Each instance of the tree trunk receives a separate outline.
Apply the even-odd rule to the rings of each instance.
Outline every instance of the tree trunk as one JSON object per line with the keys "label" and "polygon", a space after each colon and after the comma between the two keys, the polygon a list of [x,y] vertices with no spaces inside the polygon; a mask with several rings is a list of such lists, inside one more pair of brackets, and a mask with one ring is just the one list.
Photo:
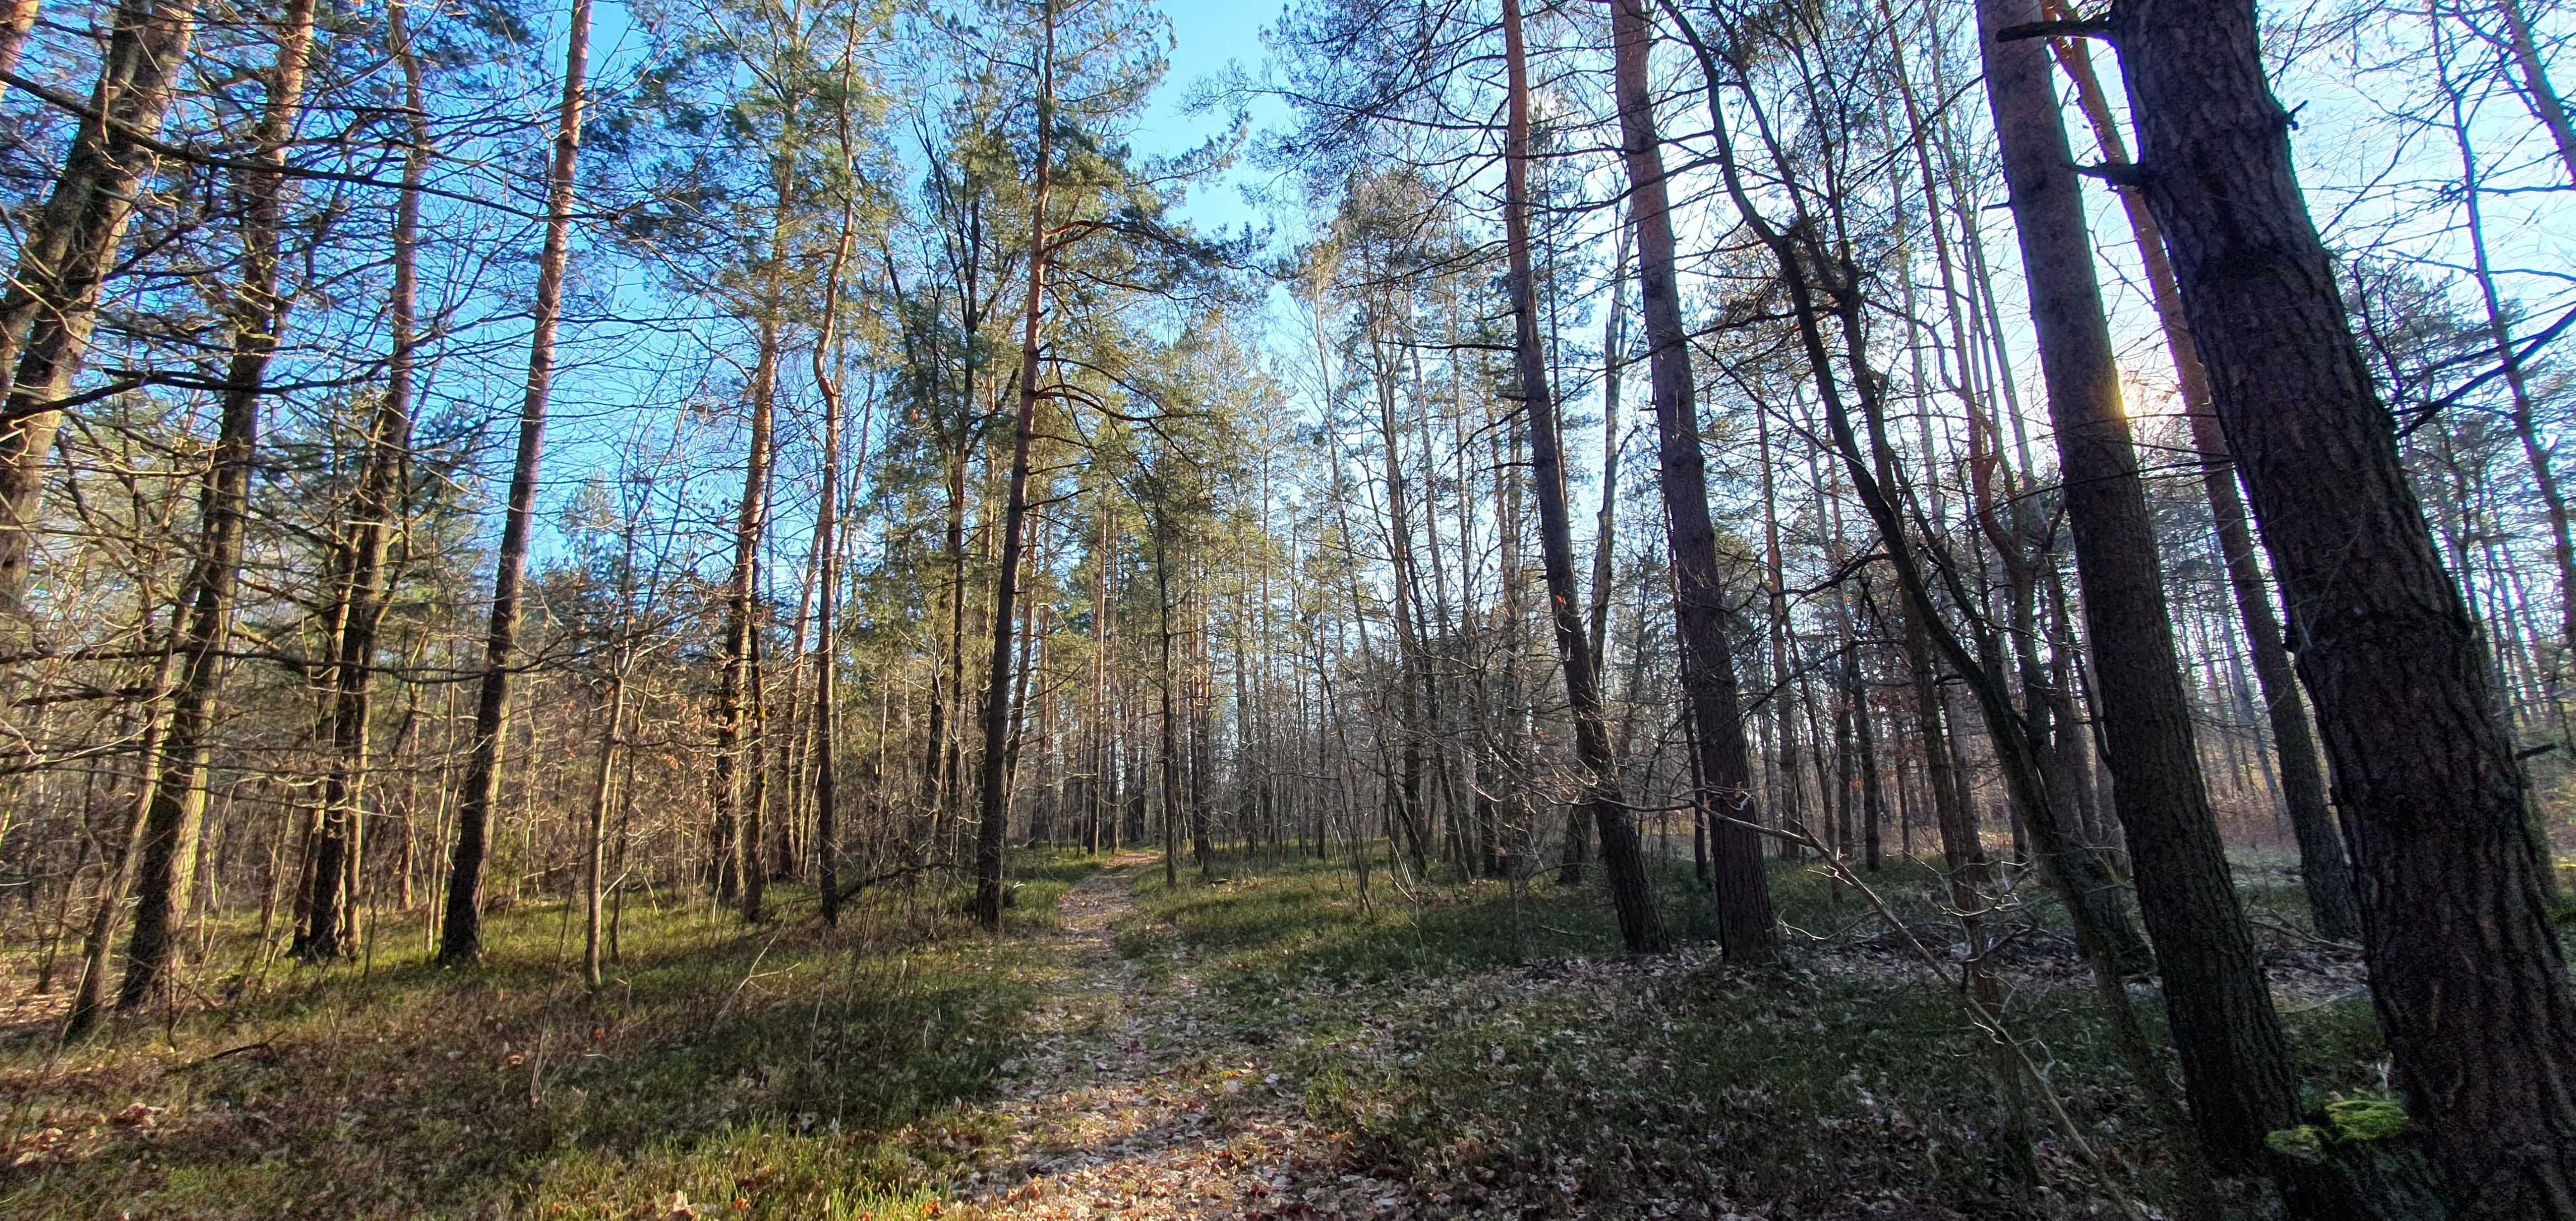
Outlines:
{"label": "tree trunk", "polygon": [[280,170],[301,98],[314,13],[310,0],[289,0],[252,168],[241,171],[240,191],[247,205],[242,228],[244,275],[231,306],[234,348],[224,389],[218,437],[202,494],[200,548],[188,585],[191,608],[181,645],[185,675],[163,744],[163,759],[146,820],[134,932],[118,1005],[130,1011],[162,996],[169,987],[177,926],[185,912],[211,747],[207,737],[228,661],[224,655],[232,631],[264,380],[288,311],[278,287],[285,186]]}
{"label": "tree trunk", "polygon": [[[1790,684],[1788,606],[1767,404],[1758,402],[1754,405],[1764,521],[1765,585],[1771,685],[1767,698],[1774,728],[1774,757],[1771,768],[1779,823],[1783,829],[1795,829],[1802,823],[1796,725],[1788,710],[1786,695]],[[1779,851],[1785,858],[1798,851],[1793,843],[1784,840]]]}
{"label": "tree trunk", "polygon": [[[2558,645],[2576,652],[2576,540],[2571,540],[2570,511],[2538,431],[2537,412],[2524,362],[2516,348],[2509,315],[2496,286],[2486,238],[2481,172],[2470,137],[2469,119],[2461,88],[2452,81],[2439,27],[2434,32],[2436,55],[2451,113],[2450,125],[2462,165],[2462,199],[2472,255],[2472,268],[2495,357],[2509,392],[2512,424],[2551,529],[2551,556],[2556,572],[2561,608]],[[2546,864],[2547,842],[2539,841]],[[2543,869],[2545,885],[2550,871]]]}
{"label": "tree trunk", "polygon": [[438,959],[451,965],[473,962],[481,954],[481,904],[489,820],[499,795],[523,578],[533,521],[569,245],[575,169],[584,97],[591,0],[573,0],[562,92],[548,181],[547,223],[539,264],[530,355],[478,693],[472,753],[460,793]]}
{"label": "tree trunk", "polygon": [[2530,110],[2547,131],[2572,184],[2576,184],[2576,127],[2572,127],[2563,101],[2556,92],[2548,76],[2528,20],[2518,0],[2497,0],[2496,9],[2505,26],[2507,50],[2519,76],[2515,83]]}
{"label": "tree trunk", "polygon": [[610,697],[606,707],[606,724],[597,758],[585,829],[584,850],[584,976],[587,987],[595,992],[602,986],[603,917],[602,904],[604,881],[607,816],[610,808],[615,763],[622,740],[622,726],[627,691],[624,674],[627,658],[620,656],[617,673],[611,677]]}
{"label": "tree trunk", "polygon": [[[812,709],[815,860],[825,925],[837,925],[840,907],[838,891],[839,847],[836,690],[838,643],[835,625],[842,571],[837,545],[843,402],[839,372],[839,315],[842,281],[854,239],[855,189],[846,186],[838,238],[825,283],[823,311],[813,353],[813,375],[824,404],[824,428],[815,552],[817,597],[815,638],[816,680]],[[853,155],[846,104],[838,116],[845,169]],[[867,459],[868,425],[862,420],[859,465],[862,470]]]}
{"label": "tree trunk", "polygon": [[1560,429],[1540,341],[1530,247],[1529,191],[1530,129],[1525,57],[1518,0],[1503,0],[1501,15],[1508,78],[1505,207],[1519,387],[1528,413],[1544,577],[1575,729],[1577,758],[1585,773],[1584,803],[1590,807],[1600,840],[1602,865],[1625,945],[1634,954],[1661,951],[1667,942],[1636,832],[1628,816],[1598,691],[1598,672],[1580,606],[1574,574]]}
{"label": "tree trunk", "polygon": [[2194,1118],[2207,1155],[2223,1167],[2250,1168],[2265,1156],[2264,1135],[2296,1124],[2299,1090],[2289,1053],[2234,886],[2202,776],[2166,600],[2156,539],[2119,390],[2119,378],[2072,158],[2045,47],[2032,41],[1997,42],[1995,31],[2039,17],[2036,0],[1979,0],[1985,75],[2014,215],[2053,423],[2117,805],[2132,859],[2141,907],[2163,974],[2165,1002]]}
{"label": "tree trunk", "polygon": [[[1626,298],[1631,228],[1623,224],[1617,228],[1610,299],[1603,337],[1603,440],[1602,469],[1590,589],[1589,639],[1593,655],[1599,658],[1605,649],[1609,602],[1615,579],[1616,512],[1621,443],[1620,412],[1626,353]],[[1467,506],[1461,497],[1462,516]]]}
{"label": "tree trunk", "polygon": [[[2360,914],[2344,846],[2326,796],[2323,770],[2277,614],[2259,565],[2227,440],[2211,407],[2209,386],[2183,309],[2162,234],[2137,187],[2124,185],[2117,192],[2131,228],[2177,375],[2224,564],[2244,628],[2272,734],[2280,793],[2300,854],[2302,879],[2319,936],[2357,942],[2361,934]],[[2125,139],[2094,74],[2084,42],[2061,39],[2057,48],[2107,164],[2129,164]]]}
{"label": "tree trunk", "polygon": [[1637,247],[1640,293],[1659,442],[1660,484],[1666,509],[1682,677],[1695,744],[1695,803],[1711,822],[1711,864],[1722,950],[1730,960],[1757,963],[1777,958],[1776,923],[1757,829],[1750,760],[1707,483],[1688,336],[1683,324],[1668,196],[1649,78],[1651,27],[1645,0],[1614,0],[1612,17],[1618,105]]}
{"label": "tree trunk", "polygon": [[[1771,253],[1790,301],[1792,322],[1824,410],[1829,439],[1859,501],[1871,516],[1890,568],[1904,593],[1909,627],[1934,645],[1975,696],[2008,791],[2025,810],[2053,811],[2055,800],[2030,729],[2012,703],[1999,644],[1990,630],[1978,633],[1974,648],[1940,617],[1934,580],[1961,606],[1975,603],[1952,562],[1936,544],[1929,564],[1908,531],[1898,500],[1907,494],[1897,478],[1894,450],[1887,437],[1879,377],[1865,352],[1866,330],[1853,266],[1820,247],[1812,219],[1802,215],[1786,230],[1761,211],[1744,181],[1718,88],[1726,80],[1709,45],[1669,1],[1664,6],[1690,43],[1710,87],[1710,129],[1723,186],[1742,219]],[[2111,939],[2061,870],[2051,870],[2051,880],[2065,897],[2080,947],[2113,1020],[2115,1044],[2143,1090],[2160,1099],[2163,1082],[2132,1016],[2119,971],[2110,960]],[[1958,845],[1982,860],[1981,839],[1962,784],[1943,814],[1956,812]],[[1828,303],[1844,340],[1839,362],[1822,329]],[[1769,145],[1774,166],[1786,173],[1787,158],[1776,143]],[[2052,834],[2041,846],[2044,859],[2063,855]],[[2009,1094],[2020,1086],[2009,1066],[2003,1083]],[[1919,666],[1918,690],[1929,686],[1929,666]],[[1848,368],[1853,396],[1844,395],[1841,368]],[[2053,817],[2038,824],[2044,836],[2057,825]],[[1769,141],[1768,124],[1757,124]]]}
{"label": "tree trunk", "polygon": [[[782,344],[775,299],[761,303],[756,362],[750,390],[750,434],[744,482],[734,526],[734,553],[726,593],[724,661],[719,682],[715,720],[714,817],[710,830],[710,860],[720,900],[739,901],[745,922],[761,920],[757,806],[745,800],[746,778],[756,779],[758,769],[744,767],[746,723],[757,724],[758,714],[748,700],[758,628],[753,619],[771,460],[775,389]],[[785,174],[778,175],[782,197],[777,225],[783,226]],[[773,228],[773,260],[780,230]]]}
{"label": "tree trunk", "polygon": [[[19,64],[25,43],[40,12],[40,0],[6,0],[0,3],[0,73],[13,73]],[[0,96],[5,96],[6,86],[0,83]]]}
{"label": "tree trunk", "polygon": [[1857,643],[1846,661],[1846,697],[1855,721],[1863,809],[1862,824],[1862,849],[1864,868],[1874,874],[1882,868],[1882,832],[1885,802],[1878,753],[1878,739]]}
{"label": "tree trunk", "polygon": [[179,638],[182,676],[161,746],[161,765],[152,790],[141,846],[137,903],[118,1009],[132,1012],[161,997],[169,987],[179,924],[183,920],[203,807],[213,714],[227,664],[226,651],[232,629],[258,417],[258,397],[248,384],[236,384],[225,391],[218,438],[201,491],[201,536],[183,596],[189,610]]}
{"label": "tree trunk", "polygon": [[1002,909],[1002,879],[1008,811],[1006,742],[1010,717],[1015,605],[1018,597],[1018,570],[1023,552],[1028,484],[1036,415],[1042,397],[1039,385],[1046,278],[1054,253],[1048,222],[1053,127],[1056,121],[1053,88],[1055,41],[1054,8],[1045,8],[1043,49],[1038,65],[1037,138],[1031,204],[1028,289],[1024,307],[1012,459],[1007,478],[999,559],[991,617],[990,663],[982,715],[983,744],[974,908],[978,922],[987,929],[999,929]]}
{"label": "tree trunk", "polygon": [[[1153,527],[1156,531],[1156,575],[1160,637],[1159,681],[1160,721],[1158,770],[1162,812],[1163,864],[1167,891],[1177,889],[1179,847],[1180,787],[1174,688],[1177,678],[1174,671],[1171,597],[1168,576],[1170,558],[1166,549],[1166,524],[1158,520]],[[1354,840],[1355,859],[1364,859],[1363,848]]]}
{"label": "tree trunk", "polygon": [[69,394],[94,324],[100,291],[157,156],[146,143],[157,134],[188,53],[195,19],[195,0],[121,0],[91,103],[43,209],[34,216],[20,245],[18,267],[0,301],[0,472],[0,614],[22,614],[47,461],[62,414],[51,405]]}
{"label": "tree trunk", "polygon": [[152,679],[139,755],[141,763],[138,785],[117,838],[101,851],[101,880],[83,942],[83,966],[65,1022],[64,1037],[67,1042],[83,1038],[96,1027],[101,1014],[117,921],[131,887],[158,779],[166,722],[160,707],[167,700],[175,663],[181,620],[174,618],[169,644],[162,651]]}
{"label": "tree trunk", "polygon": [[2435,549],[2335,283],[2332,259],[2314,230],[2293,172],[2286,114],[2267,88],[2251,0],[2133,0],[2118,17],[2148,204],[2162,228],[2219,415],[2289,607],[2299,671],[2311,694],[2357,872],[2375,1003],[2411,1114],[2471,1217],[2576,1217],[2576,1016],[2527,833],[2526,789],[2475,624]]}

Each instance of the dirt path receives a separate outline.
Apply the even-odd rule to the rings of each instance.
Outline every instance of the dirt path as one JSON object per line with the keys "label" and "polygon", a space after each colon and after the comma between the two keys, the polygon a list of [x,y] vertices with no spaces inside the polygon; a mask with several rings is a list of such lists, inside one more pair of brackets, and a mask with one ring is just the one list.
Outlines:
{"label": "dirt path", "polygon": [[1011,1124],[1008,1156],[961,1186],[959,1215],[1020,1218],[1266,1218],[1366,1216],[1394,1206],[1398,1185],[1333,1171],[1331,1146],[1305,1120],[1297,1086],[1269,1071],[1260,1050],[1238,1042],[1201,991],[1184,950],[1172,950],[1169,972],[1121,957],[1114,942],[1116,926],[1135,912],[1130,886],[1151,855],[1130,853],[1064,895],[1061,927],[1052,938],[1064,956],[1059,994],[1039,1009],[1031,1052],[1005,1068],[1015,1081],[996,1108]]}

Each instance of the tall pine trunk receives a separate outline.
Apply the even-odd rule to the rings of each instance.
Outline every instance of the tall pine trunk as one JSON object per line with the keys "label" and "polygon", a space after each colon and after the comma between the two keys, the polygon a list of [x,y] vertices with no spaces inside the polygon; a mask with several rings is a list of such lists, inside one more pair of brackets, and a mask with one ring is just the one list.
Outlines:
{"label": "tall pine trunk", "polygon": [[1009,809],[1007,739],[1011,719],[1014,619],[1028,508],[1027,493],[1036,415],[1042,396],[1040,385],[1044,299],[1053,250],[1048,221],[1055,111],[1053,88],[1055,33],[1053,0],[1045,0],[1043,44],[1037,69],[1036,146],[1031,203],[1028,285],[1024,306],[1011,465],[1007,476],[999,560],[991,618],[991,643],[982,721],[981,789],[975,860],[976,879],[975,916],[983,928],[1000,928],[1004,856]]}
{"label": "tall pine trunk", "polygon": [[607,820],[611,799],[615,764],[622,741],[622,730],[627,692],[625,673],[630,662],[622,647],[604,710],[605,725],[595,765],[584,836],[584,939],[583,972],[586,986],[595,992],[602,986],[603,920]]}
{"label": "tall pine trunk", "polygon": [[1756,823],[1750,760],[1706,476],[1688,335],[1683,323],[1669,201],[1649,77],[1651,26],[1644,0],[1614,0],[1612,14],[1618,106],[1634,227],[1653,407],[1658,425],[1660,481],[1666,512],[1683,685],[1694,739],[1695,804],[1710,821],[1710,859],[1721,943],[1728,959],[1764,963],[1778,956],[1774,916]]}
{"label": "tall pine trunk", "polygon": [[2332,260],[2311,222],[2293,170],[2286,113],[2267,87],[2252,0],[2134,0],[2119,9],[2119,39],[2140,142],[2142,189],[2166,239],[2186,315],[2289,611],[2299,671],[2312,697],[2358,879],[2374,999],[2410,1113],[2472,1217],[2576,1217],[2576,1016],[2526,824],[2528,794],[2476,625],[2436,549],[2340,297]]}
{"label": "tall pine trunk", "polygon": [[1997,42],[1995,31],[2037,17],[2036,0],[1979,0],[1984,73],[2016,227],[2052,421],[2117,806],[2132,858],[2141,907],[2164,979],[2164,999],[2192,1110],[2205,1150],[2218,1164],[2242,1168],[2260,1163],[2266,1133],[2295,1125],[2299,1093],[2290,1056],[2232,880],[2204,783],[2164,589],[2157,541],[2119,388],[2119,375],[2085,224],[2081,195],[2046,50],[2035,41]]}
{"label": "tall pine trunk", "polygon": [[[2134,184],[2118,188],[2176,372],[2223,562],[2244,629],[2272,735],[2280,793],[2300,855],[2302,880],[2319,936],[2353,942],[2361,936],[2360,914],[2344,845],[2327,799],[2323,769],[2271,594],[2262,573],[2227,440],[2211,407],[2209,386],[2183,309],[2162,233]],[[2083,41],[2064,40],[2058,51],[2107,164],[2129,164],[2126,140],[2099,85]]]}
{"label": "tall pine trunk", "polygon": [[745,791],[747,778],[757,780],[758,768],[745,766],[747,725],[756,737],[759,717],[750,694],[755,685],[755,600],[770,470],[776,382],[782,344],[774,299],[760,305],[765,315],[758,325],[758,350],[750,394],[750,433],[744,480],[734,525],[734,551],[725,601],[725,654],[719,681],[715,721],[714,816],[710,829],[709,863],[721,899],[739,902],[746,922],[760,921],[762,884],[757,805]]}
{"label": "tall pine trunk", "polygon": [[[19,64],[25,43],[41,11],[40,0],[6,0],[0,6],[0,73],[13,73]],[[6,86],[0,83],[0,96],[5,96]]]}
{"label": "tall pine trunk", "polygon": [[489,823],[498,800],[520,614],[521,590],[532,528],[569,246],[573,189],[584,99],[591,0],[573,0],[562,90],[548,181],[547,221],[539,263],[530,356],[478,692],[472,753],[460,792],[438,958],[444,964],[473,962],[481,953],[481,905]]}
{"label": "tall pine trunk", "polygon": [[137,202],[158,161],[148,142],[157,134],[189,52],[196,14],[194,0],[121,0],[91,102],[43,209],[33,216],[20,243],[18,265],[0,302],[0,454],[0,614],[22,614],[49,453],[63,416],[53,405],[69,394],[95,323],[99,296]]}
{"label": "tall pine trunk", "polygon": [[245,210],[241,226],[244,275],[230,306],[233,350],[221,399],[219,434],[203,488],[199,550],[187,585],[190,608],[181,643],[184,675],[162,745],[162,760],[145,825],[134,930],[118,1005],[130,1011],[162,996],[170,985],[177,925],[184,915],[204,803],[213,716],[229,661],[225,655],[233,626],[265,376],[285,323],[288,304],[278,291],[285,189],[282,169],[302,94],[314,12],[312,0],[289,0],[251,164],[237,172]]}
{"label": "tall pine trunk", "polygon": [[127,804],[119,835],[102,848],[101,877],[82,947],[82,969],[64,1025],[65,1041],[83,1039],[100,1021],[117,920],[122,913],[140,856],[140,839],[148,823],[152,797],[157,789],[162,741],[167,722],[162,707],[169,695],[177,657],[179,621],[174,619],[171,636],[160,654],[151,683],[139,753],[141,762],[136,793]]}
{"label": "tall pine trunk", "polygon": [[1533,476],[1539,510],[1542,562],[1550,619],[1554,628],[1574,724],[1577,758],[1584,775],[1583,804],[1589,807],[1600,842],[1601,862],[1624,942],[1635,954],[1660,951],[1667,940],[1648,877],[1638,836],[1625,807],[1617,767],[1598,692],[1598,674],[1574,574],[1560,427],[1541,344],[1531,254],[1529,186],[1530,128],[1527,70],[1519,0],[1503,0],[1501,15],[1507,70],[1506,227],[1518,383],[1529,419]]}
{"label": "tall pine trunk", "polygon": [[[815,548],[816,623],[814,639],[816,678],[811,715],[813,744],[811,764],[815,807],[814,848],[822,917],[827,925],[836,924],[839,914],[839,809],[836,618],[841,572],[837,541],[840,524],[838,500],[844,406],[840,377],[839,323],[842,281],[854,240],[855,187],[846,186],[835,252],[825,280],[822,315],[813,353],[813,375],[824,404],[824,429]],[[852,155],[847,104],[838,114],[845,169]],[[862,423],[859,464],[863,470],[866,461],[867,431]]]}

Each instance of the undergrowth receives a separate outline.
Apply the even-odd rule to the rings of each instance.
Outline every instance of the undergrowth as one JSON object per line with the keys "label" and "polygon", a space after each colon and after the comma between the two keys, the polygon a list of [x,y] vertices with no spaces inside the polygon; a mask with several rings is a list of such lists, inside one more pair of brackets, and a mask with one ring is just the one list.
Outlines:
{"label": "undergrowth", "polygon": [[[981,1110],[1021,1018],[1050,985],[1050,964],[1028,938],[978,936],[961,916],[960,894],[928,888],[863,895],[827,935],[808,889],[777,887],[770,923],[746,928],[731,912],[628,901],[621,955],[596,998],[579,984],[579,945],[561,905],[522,907],[489,920],[487,963],[473,971],[443,969],[379,941],[370,964],[255,971],[237,929],[198,978],[264,981],[230,1002],[120,1023],[91,1043],[58,1048],[50,1021],[10,1031],[0,1053],[10,1166],[0,1172],[0,1214],[54,1217],[667,1216],[680,1198],[711,1215],[794,1218],[921,1216],[996,1135]],[[1021,930],[1053,921],[1056,899],[1099,864],[1071,854],[1030,854],[1008,922]],[[380,925],[384,941],[412,934]]]}
{"label": "undergrowth", "polygon": [[[2069,975],[2015,979],[2006,1007],[2011,1028],[2045,1059],[2051,1084],[2114,1170],[2092,1170],[2043,1130],[2034,1182],[1998,1155],[2011,1120],[1994,1087],[1993,1048],[1911,958],[1893,948],[1858,897],[1798,864],[1773,862],[1774,898],[1793,933],[1785,966],[1730,970],[1710,950],[1714,918],[1683,865],[1658,879],[1682,952],[1624,962],[1609,910],[1591,890],[1484,882],[1397,892],[1381,874],[1364,902],[1345,863],[1302,861],[1166,891],[1157,872],[1138,883],[1142,906],[1120,944],[1147,963],[1188,964],[1225,1004],[1244,1044],[1269,1048],[1282,1073],[1302,1083],[1309,1117],[1352,1140],[1353,1169],[1413,1183],[1429,1209],[1460,1215],[1689,1215],[1761,1217],[2031,1217],[2085,1215],[2108,1204],[2104,1183],[2151,1201],[2174,1196],[2172,1140],[2117,1065],[2097,1001]],[[2319,1089],[2365,1086],[2377,1040],[2365,1003],[2345,1001],[2293,1010],[2288,1019]],[[1869,880],[1913,927],[1942,931],[1929,867],[1893,859]],[[2142,994],[2140,1012],[2156,1028],[2159,1006]],[[2031,934],[2044,939],[2050,920],[2034,909]]]}
{"label": "undergrowth", "polygon": [[[957,889],[893,887],[861,897],[834,933],[819,926],[810,889],[779,887],[772,921],[747,928],[730,912],[630,899],[608,988],[593,997],[580,986],[574,915],[557,903],[496,914],[483,968],[446,971],[422,960],[417,925],[380,924],[371,958],[331,968],[262,966],[249,930],[224,926],[191,977],[214,994],[66,1049],[40,1012],[0,1032],[0,1215],[58,1217],[446,1216],[668,1218],[683,1200],[701,1216],[862,1218],[966,1214],[961,1185],[1009,1159],[1009,1127],[995,1106],[1042,1010],[1088,982],[1044,936],[1067,889],[1102,866],[1075,853],[1026,853],[1003,936],[976,933]],[[1993,1049],[1856,896],[1801,865],[1775,862],[1772,880],[1790,951],[1781,966],[1736,970],[1715,956],[1713,912],[1684,865],[1657,864],[1674,954],[1627,959],[1597,891],[1545,881],[1397,884],[1382,868],[1364,895],[1345,862],[1233,860],[1210,879],[1140,868],[1115,942],[1141,987],[1196,999],[1173,1084],[1216,1118],[1270,1096],[1303,1113],[1317,1157],[1364,1183],[1399,1183],[1413,1215],[2012,1218],[2090,1215],[2114,1188],[2156,1203],[2174,1198],[2171,1140],[2110,1052],[2101,1015],[2043,903],[2015,916],[2006,1014],[2110,1169],[2087,1166],[2043,1130],[2033,1178],[1999,1155],[2012,1120],[1993,1083]],[[2317,1095],[2385,1092],[2367,1003],[2332,992],[2283,1008]],[[1871,880],[1937,955],[1953,953],[1929,868],[1893,858]],[[2248,900],[2280,953],[2302,952],[2293,883],[2249,870]],[[2158,1005],[2143,987],[2139,1005],[2154,1035]],[[2251,1194],[2230,1215],[2263,1215]]]}

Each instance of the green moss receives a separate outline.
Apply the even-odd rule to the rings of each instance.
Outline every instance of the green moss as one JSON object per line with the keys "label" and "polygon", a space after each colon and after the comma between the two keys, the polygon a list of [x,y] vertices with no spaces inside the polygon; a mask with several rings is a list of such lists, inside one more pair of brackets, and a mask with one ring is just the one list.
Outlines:
{"label": "green moss", "polygon": [[2329,1103],[2325,1108],[2326,1116],[2340,1140],[2354,1143],[2391,1139],[2403,1134],[2407,1128],[2407,1116],[2401,1104],[2391,1098],[2356,1098]]}
{"label": "green moss", "polygon": [[2327,1158],[2329,1146],[2347,1146],[2394,1139],[2407,1131],[2407,1117],[2401,1104],[2389,1098],[2364,1097],[2332,1101],[2324,1107],[2325,1127],[2307,1124],[2267,1133],[2266,1144],[2277,1154],[2307,1162],[2320,1162]]}
{"label": "green moss", "polygon": [[2323,1161],[2325,1155],[2323,1131],[2314,1125],[2300,1125],[2292,1128],[2274,1131],[2267,1134],[2266,1145],[2276,1153],[2302,1161],[2311,1162]]}

